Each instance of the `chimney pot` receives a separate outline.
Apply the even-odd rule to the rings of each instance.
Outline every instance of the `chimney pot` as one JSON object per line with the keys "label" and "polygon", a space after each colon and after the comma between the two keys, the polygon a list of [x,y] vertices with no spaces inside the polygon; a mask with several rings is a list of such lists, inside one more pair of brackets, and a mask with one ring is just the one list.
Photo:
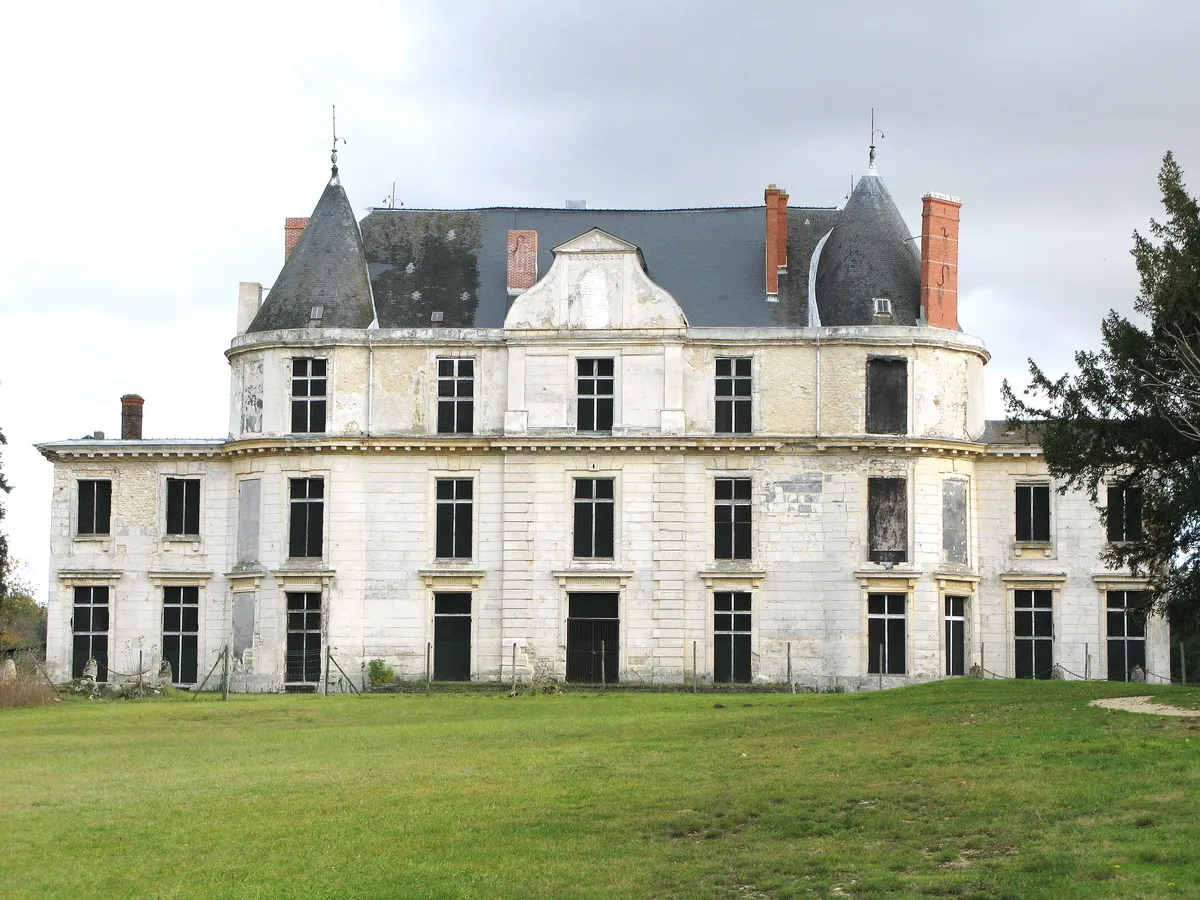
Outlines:
{"label": "chimney pot", "polygon": [[142,408],[145,400],[140,396],[135,394],[126,394],[121,397],[122,410],[121,417],[121,440],[142,440]]}

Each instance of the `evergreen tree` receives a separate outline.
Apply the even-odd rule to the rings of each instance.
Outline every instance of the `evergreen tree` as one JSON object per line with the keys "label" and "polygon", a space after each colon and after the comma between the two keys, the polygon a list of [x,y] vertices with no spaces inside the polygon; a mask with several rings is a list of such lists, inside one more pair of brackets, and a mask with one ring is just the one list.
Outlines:
{"label": "evergreen tree", "polygon": [[[1166,154],[1158,179],[1166,215],[1162,222],[1151,220],[1148,238],[1134,231],[1132,253],[1141,279],[1135,309],[1147,320],[1144,328],[1111,311],[1102,322],[1102,350],[1076,353],[1077,373],[1052,380],[1030,359],[1031,382],[1019,399],[1006,382],[1003,389],[1010,418],[1024,422],[1041,442],[1050,473],[1067,488],[1083,488],[1099,506],[1105,484],[1117,480],[1142,486],[1142,539],[1109,545],[1105,562],[1150,579],[1147,606],[1169,614],[1176,630],[1194,631],[1200,619],[1200,205],[1186,191],[1182,172],[1170,152]],[[1108,523],[1108,510],[1101,505],[1102,518]]]}

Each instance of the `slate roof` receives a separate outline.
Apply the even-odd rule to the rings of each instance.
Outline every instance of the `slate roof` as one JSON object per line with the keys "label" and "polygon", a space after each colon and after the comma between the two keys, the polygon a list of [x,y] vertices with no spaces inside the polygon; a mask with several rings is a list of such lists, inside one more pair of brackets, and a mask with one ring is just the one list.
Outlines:
{"label": "slate roof", "polygon": [[[335,172],[319,200],[305,229],[248,329],[250,333],[297,327],[368,328],[375,317],[362,237],[351,206]],[[318,305],[324,309],[319,321],[311,319],[312,309]]]}
{"label": "slate roof", "polygon": [[919,250],[881,178],[872,169],[859,180],[820,255],[817,273],[816,294],[821,326],[875,324],[874,298],[891,299],[892,319],[878,324],[909,326],[917,324],[920,317]]}

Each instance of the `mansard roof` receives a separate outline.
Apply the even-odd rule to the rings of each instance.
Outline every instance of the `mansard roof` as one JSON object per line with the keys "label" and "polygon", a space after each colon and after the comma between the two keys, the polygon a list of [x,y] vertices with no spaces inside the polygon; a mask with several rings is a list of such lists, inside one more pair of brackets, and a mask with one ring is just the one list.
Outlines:
{"label": "mansard roof", "polygon": [[858,182],[819,256],[815,289],[820,324],[824,326],[872,324],[876,322],[874,299],[883,297],[891,301],[892,317],[886,324],[916,325],[920,317],[920,268],[919,253],[911,234],[882,180],[873,166]]}
{"label": "mansard roof", "polygon": [[[311,327],[367,328],[375,318],[362,235],[349,202],[335,170],[313,212],[308,224],[248,329],[252,332]],[[313,313],[319,307],[319,316]]]}

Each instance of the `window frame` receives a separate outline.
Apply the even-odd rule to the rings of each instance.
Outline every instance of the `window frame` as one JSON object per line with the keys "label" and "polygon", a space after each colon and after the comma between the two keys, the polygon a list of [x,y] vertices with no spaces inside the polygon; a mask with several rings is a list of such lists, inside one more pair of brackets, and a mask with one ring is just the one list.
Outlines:
{"label": "window frame", "polygon": [[[171,475],[166,477],[165,534],[167,538],[186,538],[190,540],[200,539],[202,525],[202,478],[192,476],[175,476]],[[182,507],[177,516],[173,516],[173,487],[180,485]],[[172,530],[172,518],[177,518],[182,526],[182,530]],[[189,518],[194,518],[194,530],[189,528]],[[188,492],[193,492],[194,496],[189,506]],[[189,516],[188,512],[193,512],[194,516]]]}
{"label": "window frame", "polygon": [[[453,357],[437,356],[435,360],[436,411],[435,418],[437,434],[471,435],[475,433],[475,386],[478,363],[475,357]],[[471,369],[466,375],[461,370],[465,368]]]}
{"label": "window frame", "polygon": [[[578,560],[616,560],[616,477],[589,475],[572,477],[572,558]],[[590,483],[591,487],[587,492],[590,496],[580,496],[584,485]],[[606,492],[599,488],[599,484],[608,484],[607,497],[600,495]],[[606,525],[608,530],[606,547],[602,531]],[[579,553],[581,549],[591,552]],[[608,553],[598,552],[607,549]]]}
{"label": "window frame", "polygon": [[[1054,649],[1056,628],[1054,623],[1055,601],[1055,589],[1048,587],[1018,587],[1013,590],[1013,677],[1037,680],[1047,680],[1052,677],[1054,668]],[[1028,674],[1024,672],[1021,647],[1023,641],[1029,644]],[[1038,657],[1048,644],[1049,665],[1039,669]],[[1022,618],[1025,614],[1029,616],[1028,634],[1023,633]],[[1039,595],[1046,595],[1048,604],[1039,604]],[[1028,604],[1022,603],[1022,595],[1028,595]],[[1045,629],[1048,622],[1048,633],[1039,633],[1039,628]]]}
{"label": "window frame", "polygon": [[[575,359],[576,431],[581,434],[612,435],[615,418],[616,376],[615,356],[600,357],[582,356]],[[608,382],[608,393],[602,393],[604,381]],[[591,382],[591,392],[585,391],[586,382]],[[590,374],[584,371],[586,365],[591,367]],[[600,427],[606,423],[608,427]],[[609,372],[604,374],[604,368]],[[589,424],[593,427],[584,427]]]}
{"label": "window frame", "polygon": [[[71,658],[72,678],[81,678],[89,656],[97,660],[97,683],[108,683],[109,664],[112,635],[111,623],[113,603],[113,587],[108,584],[75,584],[72,590],[71,613]],[[104,607],[104,627],[100,629],[95,628],[95,611],[97,607]],[[87,637],[88,656],[80,660],[77,652],[81,637]],[[89,609],[86,629],[80,629],[79,609]],[[103,659],[96,656],[94,651],[98,646],[103,649]],[[88,603],[79,602],[83,592],[88,592]],[[102,602],[96,601],[96,591],[104,592]]]}
{"label": "window frame", "polygon": [[[753,408],[754,358],[750,356],[716,356],[714,360],[714,434],[753,434]],[[723,367],[729,371],[722,373]]]}
{"label": "window frame", "polygon": [[[161,589],[162,607],[161,625],[162,657],[172,663],[172,683],[178,685],[196,684],[198,675],[200,621],[200,587],[196,585],[163,585]],[[188,637],[191,645],[191,672],[184,672],[184,652]],[[186,628],[185,612],[186,608],[194,608],[194,627]],[[175,659],[170,658],[168,649],[169,637],[175,640]],[[172,612],[177,613],[176,627],[172,628],[168,617]],[[191,674],[190,680],[181,676]]]}
{"label": "window frame", "polygon": [[[713,591],[712,601],[713,679],[715,683],[742,684],[752,683],[754,651],[753,644],[754,605],[752,592],[740,590]],[[728,655],[727,673],[722,669],[721,657]],[[743,652],[744,658],[739,667],[739,656]],[[739,603],[745,604],[743,608],[739,608]],[[728,677],[718,677],[724,673]]]}
{"label": "window frame", "polygon": [[721,475],[713,479],[713,560],[720,561],[752,560],[754,556],[754,518],[753,511],[754,493],[753,478],[748,476],[731,476]]}
{"label": "window frame", "polygon": [[[905,475],[870,475],[867,479],[867,561],[887,565],[903,564],[909,562],[911,505],[909,495],[909,478]],[[879,520],[889,492],[893,502],[898,497],[903,506],[901,549],[889,549],[882,546],[887,530],[884,523]],[[885,485],[893,485],[888,490],[884,490]],[[898,490],[893,486],[898,484]]]}
{"label": "window frame", "polygon": [[[290,358],[289,387],[289,434],[328,434],[329,393],[330,369],[328,356],[298,356]],[[319,428],[313,427],[315,417],[314,410],[319,410]],[[299,423],[308,426],[297,430],[299,410],[304,410]],[[318,362],[322,371],[319,375],[313,370]],[[304,373],[298,373],[297,368],[302,364],[306,367]],[[321,393],[313,393],[318,381]]]}
{"label": "window frame", "polygon": [[[1147,623],[1144,615],[1130,614],[1130,595],[1139,595],[1144,599],[1144,590],[1118,588],[1104,591],[1106,676],[1107,680],[1128,682],[1133,666],[1129,664],[1130,658],[1130,645],[1140,646],[1140,663],[1133,663],[1141,666],[1144,673],[1146,669],[1147,632]],[[1123,666],[1123,677],[1114,679],[1114,644],[1120,644]],[[1121,634],[1113,634],[1114,616],[1119,616],[1121,623]],[[1120,606],[1114,606],[1114,595],[1119,595],[1122,602]],[[1141,634],[1130,634],[1131,626]]]}
{"label": "window frame", "polygon": [[[325,642],[324,629],[326,612],[324,606],[324,591],[315,590],[284,590],[283,604],[284,624],[284,684],[319,684],[323,673]],[[289,677],[297,672],[289,658],[292,653],[292,634],[305,635],[300,641],[303,655],[299,665],[299,678]],[[312,652],[310,646],[313,640],[309,635],[315,635],[317,660],[314,674],[309,659]],[[294,605],[293,598],[303,598]],[[316,598],[314,607],[312,598]],[[294,623],[300,626],[293,628]]]}
{"label": "window frame", "polygon": [[[909,594],[891,591],[870,591],[867,595],[866,613],[867,623],[866,633],[867,675],[907,675],[908,648],[907,610]],[[880,631],[882,629],[882,640],[876,640]],[[875,647],[881,647],[881,653],[874,652]],[[897,649],[900,660],[895,659]],[[898,604],[899,612],[894,610]]]}
{"label": "window frame", "polygon": [[[910,433],[909,361],[907,357],[887,356],[867,356],[865,376],[864,434],[905,435]],[[902,398],[903,408],[900,413],[888,412],[884,397],[886,384],[884,373],[887,366],[902,366],[903,377],[895,393]]]}
{"label": "window frame", "polygon": [[[1048,546],[1053,543],[1054,527],[1054,514],[1051,483],[1045,479],[1035,481],[1018,481],[1014,486],[1014,540],[1016,544],[1028,546]],[[1044,492],[1045,499],[1045,526],[1044,537],[1040,536],[1036,498]],[[1021,491],[1029,491],[1028,512],[1027,521],[1023,521]],[[1022,526],[1027,526],[1027,530],[1022,537]]]}
{"label": "window frame", "polygon": [[[113,478],[76,478],[76,502],[75,506],[76,522],[75,535],[87,539],[112,537],[112,508]],[[89,485],[91,494],[87,507],[91,514],[85,518],[85,492],[84,485]],[[99,511],[103,509],[103,528],[101,531]],[[98,486],[103,484],[107,486],[102,492]],[[103,494],[103,503],[99,502]]]}
{"label": "window frame", "polygon": [[[1108,484],[1107,488],[1105,521],[1107,541],[1112,544],[1125,544],[1140,541],[1143,536],[1143,522],[1142,511],[1144,499],[1144,492],[1142,486],[1125,482],[1114,482]],[[1131,498],[1134,514],[1131,527],[1130,505]],[[1117,514],[1114,518],[1114,504],[1117,508]]]}
{"label": "window frame", "polygon": [[[288,529],[288,551],[287,556],[288,560],[324,559],[324,538],[325,490],[326,478],[322,476],[300,475],[288,477],[289,524]],[[297,547],[297,508],[303,510],[305,527],[302,549],[309,552],[298,554],[293,552]],[[296,497],[296,485],[301,482],[306,483],[305,496]],[[313,483],[318,483],[320,487],[319,496],[311,496]],[[316,542],[316,549],[309,545]],[[318,552],[311,552],[314,548]]]}
{"label": "window frame", "polygon": [[[434,558],[438,560],[468,560],[474,558],[474,479],[470,477],[445,476],[435,478],[434,487],[435,520],[434,543]],[[443,541],[444,531],[448,533],[448,544]]]}

